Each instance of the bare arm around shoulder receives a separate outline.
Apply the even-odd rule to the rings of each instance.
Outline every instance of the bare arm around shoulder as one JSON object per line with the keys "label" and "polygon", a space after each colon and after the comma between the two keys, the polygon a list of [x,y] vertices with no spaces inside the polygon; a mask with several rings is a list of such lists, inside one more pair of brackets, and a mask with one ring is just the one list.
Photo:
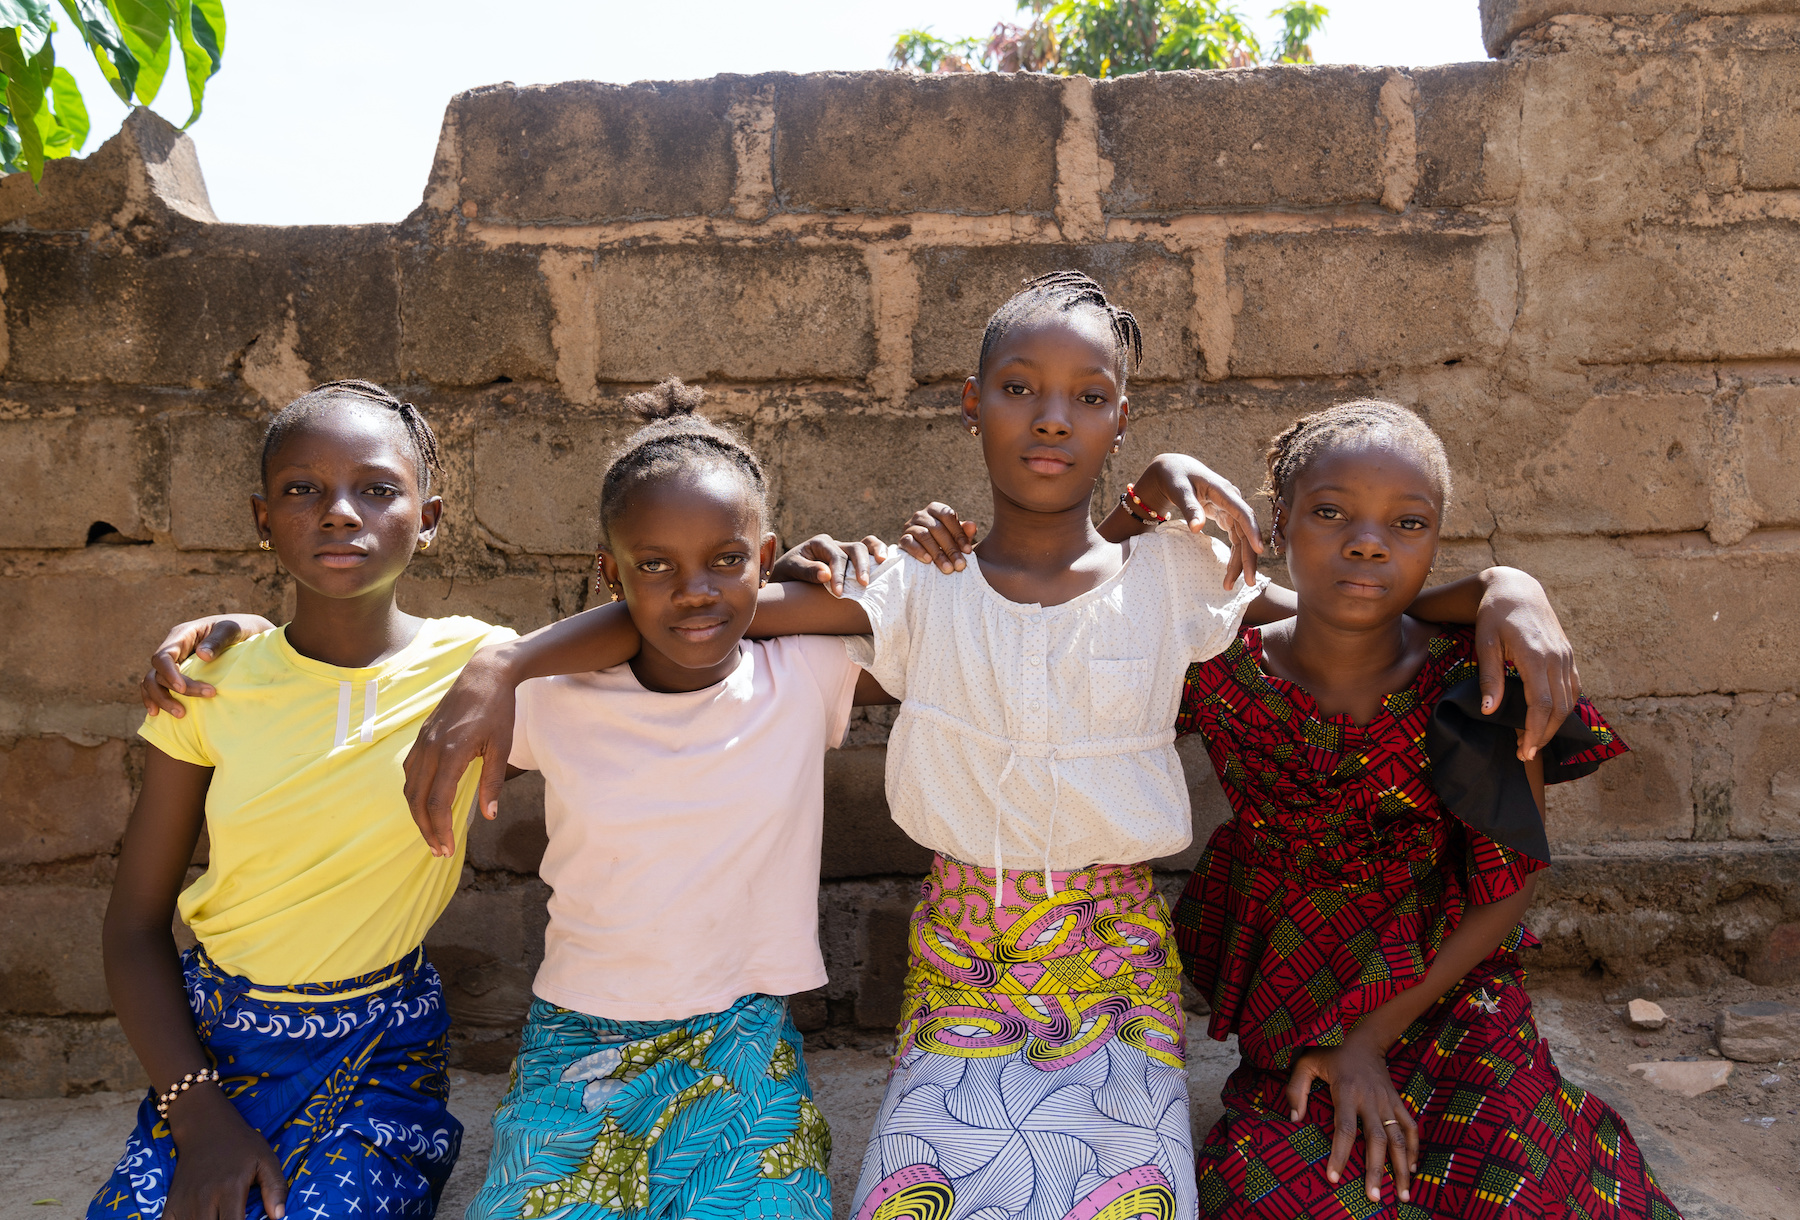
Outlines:
{"label": "bare arm around shoulder", "polygon": [[422,726],[405,761],[405,793],[413,819],[436,856],[453,855],[456,823],[462,811],[455,807],[455,794],[465,772],[479,757],[482,767],[477,803],[485,818],[494,819],[511,752],[518,683],[536,677],[591,672],[624,664],[637,654],[642,641],[623,601],[598,606],[514,640],[479,648]]}
{"label": "bare arm around shoulder", "polygon": [[[103,930],[103,955],[106,979],[119,1021],[154,1087],[161,1093],[186,1075],[209,1067],[187,1001],[171,921],[203,821],[211,769],[177,760],[152,746],[148,751],[143,789],[128,823]],[[216,1216],[242,1216],[251,1185],[259,1187],[266,1212],[280,1220],[288,1188],[275,1155],[262,1135],[249,1126],[215,1083],[188,1089],[172,1103],[166,1119],[179,1154],[164,1214],[171,1220],[211,1220]]]}
{"label": "bare arm around shoulder", "polygon": [[860,602],[836,596],[823,585],[791,581],[773,582],[759,590],[757,609],[747,634],[750,638],[768,638],[787,635],[863,635],[872,631],[868,615]]}

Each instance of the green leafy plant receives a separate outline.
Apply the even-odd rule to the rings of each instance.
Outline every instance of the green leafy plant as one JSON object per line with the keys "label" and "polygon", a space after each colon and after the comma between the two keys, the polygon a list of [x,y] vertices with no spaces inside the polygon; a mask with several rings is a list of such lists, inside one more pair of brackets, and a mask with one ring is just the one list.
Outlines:
{"label": "green leafy plant", "polygon": [[1029,24],[1000,23],[984,46],[972,37],[951,43],[920,29],[901,34],[889,57],[894,67],[929,72],[988,70],[1037,71],[1105,77],[1149,70],[1210,69],[1250,66],[1263,62],[1309,63],[1313,59],[1307,40],[1322,27],[1329,9],[1309,0],[1287,0],[1268,15],[1283,22],[1279,44],[1266,56],[1244,14],[1228,0],[1018,0],[1019,11],[1032,14]]}
{"label": "green leafy plant", "polygon": [[[92,54],[116,96],[125,104],[148,104],[155,99],[171,66],[174,49],[178,46],[192,107],[187,126],[200,117],[206,84],[222,65],[226,26],[222,0],[55,0]],[[5,89],[0,110],[0,173],[28,172],[34,181],[41,180],[45,161],[71,155],[82,148],[91,129],[86,103],[71,73],[56,64],[53,34],[59,30],[50,0],[0,0],[0,84]]]}
{"label": "green leafy plant", "polygon": [[979,48],[978,40],[972,37],[953,41],[944,40],[932,34],[929,27],[902,31],[889,55],[889,63],[896,68],[915,67],[922,72],[931,73],[943,70],[969,70],[962,66],[975,59]]}

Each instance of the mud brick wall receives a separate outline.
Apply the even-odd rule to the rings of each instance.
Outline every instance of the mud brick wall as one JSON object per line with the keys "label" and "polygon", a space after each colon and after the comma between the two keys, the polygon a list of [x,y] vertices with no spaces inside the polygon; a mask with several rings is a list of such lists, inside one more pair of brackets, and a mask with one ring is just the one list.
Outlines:
{"label": "mud brick wall", "polygon": [[[1244,487],[1257,483],[1259,446],[1297,414],[1355,395],[1387,396],[1421,410],[1447,439],[1460,487],[1444,567],[1515,563],[1541,575],[1581,649],[1582,677],[1637,751],[1552,801],[1559,864],[1532,915],[1544,964],[1667,992],[1731,969],[1773,982],[1800,966],[1800,220],[1800,0],[1518,0],[1483,5],[1492,62],[1423,69],[1320,67],[1090,79],[871,73],[481,89],[452,99],[421,208],[397,224],[279,229],[218,222],[189,142],[146,114],[85,161],[53,164],[39,193],[15,176],[0,189],[0,1095],[128,1085],[139,1077],[102,985],[97,933],[141,755],[132,682],[166,624],[218,608],[280,614],[289,590],[249,528],[255,445],[269,413],[317,379],[357,375],[391,384],[425,406],[446,441],[446,530],[404,586],[408,607],[531,627],[584,607],[599,469],[625,430],[622,396],[671,373],[701,382],[769,459],[781,534],[891,532],[907,510],[935,496],[984,514],[979,456],[952,413],[985,316],[1024,275],[1073,264],[1097,274],[1145,323],[1147,354],[1113,488],[1167,446],[1203,453]],[[832,983],[797,1005],[803,1025],[828,1037],[887,1026],[898,1005],[906,909],[924,858],[887,821],[881,792],[886,719],[875,715],[831,761],[821,929]],[[463,891],[429,941],[448,985],[464,1064],[504,1064],[542,942],[540,790],[519,780],[497,825],[477,828]],[[1199,840],[1224,812],[1202,754],[1188,749]]]}

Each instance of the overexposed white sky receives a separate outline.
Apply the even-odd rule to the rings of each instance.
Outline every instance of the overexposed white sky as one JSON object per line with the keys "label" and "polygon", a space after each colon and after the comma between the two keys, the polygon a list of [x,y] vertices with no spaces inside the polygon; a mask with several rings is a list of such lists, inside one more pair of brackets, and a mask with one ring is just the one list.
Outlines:
{"label": "overexposed white sky", "polygon": [[[191,128],[216,214],[228,221],[277,224],[345,223],[399,220],[421,200],[446,101],[462,89],[503,81],[691,79],[726,73],[882,68],[898,31],[924,25],[943,38],[986,33],[1000,20],[1017,20],[1013,0],[689,0],[656,4],[610,0],[530,0],[504,5],[461,0],[310,0],[303,4],[226,0],[228,31],[224,68],[209,85],[204,116]],[[1318,62],[1422,65],[1483,59],[1477,0],[1327,0],[1332,16],[1312,45]],[[89,153],[114,132],[127,114],[72,31],[58,30],[57,52],[80,82],[93,122]],[[154,108],[179,125],[190,107],[177,57]],[[1274,6],[1274,0],[1240,0],[1240,9],[1255,16]]]}

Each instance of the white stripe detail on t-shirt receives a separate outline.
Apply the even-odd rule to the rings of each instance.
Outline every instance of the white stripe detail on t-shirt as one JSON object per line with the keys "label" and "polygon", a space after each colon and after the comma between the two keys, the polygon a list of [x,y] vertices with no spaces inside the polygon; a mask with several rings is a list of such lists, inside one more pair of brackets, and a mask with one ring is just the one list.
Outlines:
{"label": "white stripe detail on t-shirt", "polygon": [[346,680],[339,683],[339,694],[337,710],[335,735],[333,741],[333,748],[348,744],[347,740],[352,692],[352,683]]}
{"label": "white stripe detail on t-shirt", "polygon": [[371,678],[365,683],[364,694],[364,711],[360,734],[360,743],[369,744],[373,739],[377,713],[377,699],[379,678]]}

